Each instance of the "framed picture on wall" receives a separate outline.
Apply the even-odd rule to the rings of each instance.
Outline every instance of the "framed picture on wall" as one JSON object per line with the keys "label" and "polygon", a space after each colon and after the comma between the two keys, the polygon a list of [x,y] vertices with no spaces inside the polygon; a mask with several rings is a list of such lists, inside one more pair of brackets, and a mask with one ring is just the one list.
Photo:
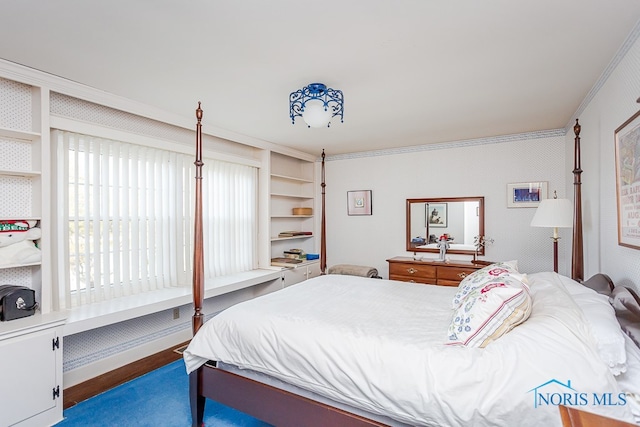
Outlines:
{"label": "framed picture on wall", "polygon": [[372,190],[362,190],[358,191],[347,191],[347,205],[348,215],[352,216],[355,215],[372,215]]}
{"label": "framed picture on wall", "polygon": [[428,228],[446,228],[448,225],[448,207],[447,203],[428,203],[425,205]]}
{"label": "framed picture on wall", "polygon": [[624,246],[640,250],[640,110],[615,130],[615,156],[616,184],[618,244]]}
{"label": "framed picture on wall", "polygon": [[538,181],[536,182],[524,182],[507,184],[507,208],[536,207],[539,205],[540,201],[547,198],[548,184],[546,181]]}

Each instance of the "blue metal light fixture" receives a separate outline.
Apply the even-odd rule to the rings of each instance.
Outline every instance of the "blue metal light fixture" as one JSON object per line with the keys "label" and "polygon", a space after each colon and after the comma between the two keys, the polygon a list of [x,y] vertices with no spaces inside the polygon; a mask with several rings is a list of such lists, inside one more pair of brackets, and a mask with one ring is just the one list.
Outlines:
{"label": "blue metal light fixture", "polygon": [[303,118],[308,127],[320,128],[321,127],[329,127],[331,118],[339,115],[342,123],[343,121],[343,95],[342,91],[329,88],[324,84],[320,83],[312,83],[307,86],[290,94],[290,116],[293,124],[295,124],[295,117],[299,116]]}

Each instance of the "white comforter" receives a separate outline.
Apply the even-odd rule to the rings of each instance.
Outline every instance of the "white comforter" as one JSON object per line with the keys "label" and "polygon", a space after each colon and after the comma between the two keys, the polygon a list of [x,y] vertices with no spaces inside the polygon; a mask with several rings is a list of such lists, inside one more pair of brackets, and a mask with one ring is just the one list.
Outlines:
{"label": "white comforter", "polygon": [[[532,314],[526,322],[483,349],[444,345],[455,288],[337,275],[321,276],[271,294],[233,306],[206,323],[196,335],[183,355],[190,373],[208,360],[216,360],[264,373],[334,400],[413,425],[442,426],[561,426],[557,406],[537,403],[535,393],[585,393],[591,403],[593,393],[610,393],[615,403],[619,392],[614,378],[599,358],[580,310],[561,286],[535,274],[529,276],[533,301]],[[626,420],[632,419],[625,406],[590,405],[580,409]],[[574,392],[561,385],[569,382]]]}

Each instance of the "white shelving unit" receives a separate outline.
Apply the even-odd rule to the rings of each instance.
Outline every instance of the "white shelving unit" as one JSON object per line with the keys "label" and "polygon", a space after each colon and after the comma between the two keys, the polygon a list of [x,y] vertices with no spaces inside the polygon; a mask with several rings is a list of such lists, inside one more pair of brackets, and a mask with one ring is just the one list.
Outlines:
{"label": "white shelving unit", "polygon": [[[315,216],[316,185],[315,176],[315,162],[272,152],[270,158],[270,248],[271,258],[282,257],[285,250],[300,249],[307,253],[317,253],[318,241]],[[319,261],[308,261],[290,269],[285,269],[284,284],[287,286],[320,274]],[[309,215],[293,215],[293,208],[310,208],[314,211]],[[287,231],[306,232],[312,234],[288,237],[280,237],[279,233]]]}
{"label": "white shelving unit", "polygon": [[49,207],[51,203],[51,156],[49,132],[49,89],[42,87],[34,86],[0,77],[0,196],[0,221],[28,220],[37,222],[43,236],[37,241],[42,253],[42,262],[23,264],[11,264],[0,266],[0,283],[25,286],[34,290],[40,307],[35,315],[15,320],[0,322],[0,377],[5,378],[0,384],[0,409],[2,425],[29,426],[40,426],[53,425],[62,419],[62,342],[65,314],[54,310],[52,292],[51,239]]}
{"label": "white shelving unit", "polygon": [[[40,129],[40,123],[33,118],[38,116],[41,89],[6,79],[0,79],[0,91],[13,105],[2,105],[0,116],[0,221],[9,221],[22,220],[37,221],[40,225],[42,217],[42,134],[33,129]],[[0,280],[5,284],[16,284],[29,287],[36,290],[38,302],[42,297],[42,284],[41,262],[21,265],[12,264],[0,266]]]}

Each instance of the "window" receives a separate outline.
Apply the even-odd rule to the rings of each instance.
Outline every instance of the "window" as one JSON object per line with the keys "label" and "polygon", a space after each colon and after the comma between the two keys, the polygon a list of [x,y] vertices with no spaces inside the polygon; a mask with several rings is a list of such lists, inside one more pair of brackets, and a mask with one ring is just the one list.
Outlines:
{"label": "window", "polygon": [[[58,257],[63,266],[59,272],[61,306],[68,308],[94,302],[176,286],[190,286],[191,276],[195,169],[192,156],[167,150],[55,130],[53,137],[57,142],[58,192],[61,198],[58,215]],[[205,255],[205,277],[214,277],[255,269],[257,222],[257,171],[254,167],[205,158],[203,172]]]}

